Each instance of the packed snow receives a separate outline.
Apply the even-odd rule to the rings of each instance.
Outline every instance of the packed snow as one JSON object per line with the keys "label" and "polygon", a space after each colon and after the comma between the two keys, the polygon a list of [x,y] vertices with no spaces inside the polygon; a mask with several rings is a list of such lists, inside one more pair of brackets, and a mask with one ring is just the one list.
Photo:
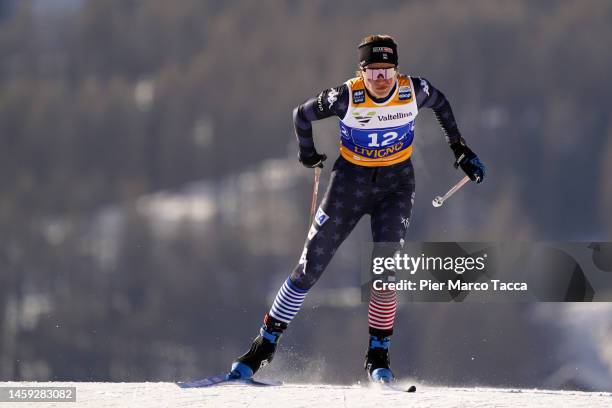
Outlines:
{"label": "packed snow", "polygon": [[567,391],[553,391],[530,389],[459,388],[452,388],[417,384],[417,393],[406,393],[384,390],[375,386],[358,384],[350,386],[311,384],[287,384],[277,387],[257,387],[238,384],[231,384],[195,389],[182,389],[172,383],[105,383],[83,382],[50,382],[44,383],[4,382],[0,386],[23,387],[59,386],[76,387],[76,402],[19,402],[18,407],[123,407],[271,407],[365,407],[382,406],[386,408],[399,407],[494,407],[498,408],[511,407],[573,407],[612,407],[612,393]]}

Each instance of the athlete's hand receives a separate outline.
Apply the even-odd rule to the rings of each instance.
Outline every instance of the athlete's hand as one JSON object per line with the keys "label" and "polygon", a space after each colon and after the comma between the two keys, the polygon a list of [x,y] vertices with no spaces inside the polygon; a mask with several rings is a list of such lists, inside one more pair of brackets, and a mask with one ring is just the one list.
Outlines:
{"label": "athlete's hand", "polygon": [[486,169],[483,163],[479,159],[477,155],[467,146],[463,140],[459,142],[455,143],[450,146],[456,158],[454,165],[455,168],[461,167],[461,168],[471,180],[481,184],[484,178]]}
{"label": "athlete's hand", "polygon": [[298,154],[298,158],[300,162],[304,166],[308,168],[313,168],[317,167],[324,168],[323,163],[328,157],[324,154],[320,154],[315,151],[309,155],[300,151]]}

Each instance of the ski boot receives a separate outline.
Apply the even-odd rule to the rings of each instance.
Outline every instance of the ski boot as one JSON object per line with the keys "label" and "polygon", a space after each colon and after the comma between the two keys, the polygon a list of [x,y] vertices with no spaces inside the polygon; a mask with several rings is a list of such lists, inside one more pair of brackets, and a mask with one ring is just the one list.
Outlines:
{"label": "ski boot", "polygon": [[390,338],[381,336],[370,336],[369,345],[365,359],[364,367],[371,382],[391,383],[395,378],[390,368],[390,362],[388,350],[390,343]]}
{"label": "ski boot", "polygon": [[265,318],[268,324],[264,323],[260,330],[260,334],[255,338],[249,350],[244,354],[237,358],[231,367],[229,377],[233,379],[249,379],[263,366],[271,362],[273,358],[278,342],[282,334],[282,330],[272,330],[276,328],[286,329],[286,324],[278,322],[271,322],[272,318]]}

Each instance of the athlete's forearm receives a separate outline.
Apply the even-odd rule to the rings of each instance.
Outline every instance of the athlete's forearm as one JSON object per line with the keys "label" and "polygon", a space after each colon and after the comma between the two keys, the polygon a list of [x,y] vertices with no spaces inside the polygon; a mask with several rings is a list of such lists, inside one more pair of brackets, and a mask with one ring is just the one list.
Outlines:
{"label": "athlete's forearm", "polygon": [[313,107],[316,102],[316,98],[311,98],[293,110],[293,120],[295,133],[300,151],[304,154],[309,155],[315,152],[312,130],[312,121],[317,119]]}

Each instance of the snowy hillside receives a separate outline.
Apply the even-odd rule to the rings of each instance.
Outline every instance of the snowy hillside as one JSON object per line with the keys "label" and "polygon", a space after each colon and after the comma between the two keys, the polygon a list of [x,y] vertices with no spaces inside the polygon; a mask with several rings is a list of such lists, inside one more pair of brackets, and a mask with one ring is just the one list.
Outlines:
{"label": "snowy hillside", "polygon": [[494,407],[498,408],[509,407],[588,407],[612,407],[612,394],[595,392],[553,391],[527,389],[451,388],[419,385],[416,393],[404,393],[375,389],[359,385],[345,386],[307,384],[289,384],[279,387],[256,387],[232,384],[200,389],[181,389],[172,383],[14,383],[4,382],[0,386],[76,386],[77,403],[20,403],[19,407],[43,406],[48,407],[178,407],[319,407],[367,407],[382,406],[386,408],[397,407]]}

